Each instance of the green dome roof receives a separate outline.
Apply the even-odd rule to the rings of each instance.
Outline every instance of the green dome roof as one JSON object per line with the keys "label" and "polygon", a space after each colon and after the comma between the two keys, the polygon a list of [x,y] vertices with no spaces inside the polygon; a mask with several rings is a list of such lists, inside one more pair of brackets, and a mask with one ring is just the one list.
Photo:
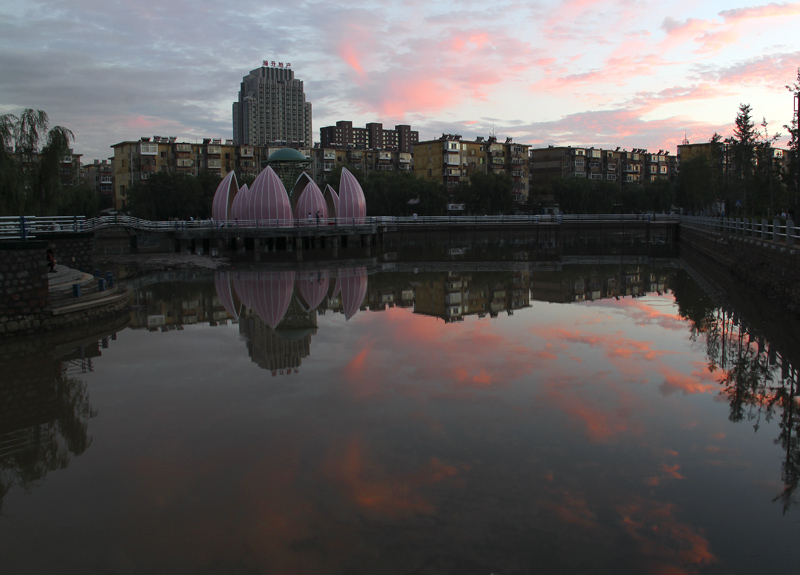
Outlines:
{"label": "green dome roof", "polygon": [[266,163],[279,162],[308,162],[309,160],[301,153],[297,150],[292,148],[283,148],[271,154],[267,160]]}

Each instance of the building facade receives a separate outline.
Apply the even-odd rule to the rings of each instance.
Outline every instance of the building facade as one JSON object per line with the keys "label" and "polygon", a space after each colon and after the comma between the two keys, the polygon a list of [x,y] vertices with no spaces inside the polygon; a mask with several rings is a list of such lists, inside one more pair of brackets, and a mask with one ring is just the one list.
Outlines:
{"label": "building facade", "polygon": [[669,153],[661,150],[653,154],[644,149],[622,150],[618,148],[612,150],[590,147],[550,146],[530,150],[530,188],[539,192],[546,191],[551,180],[555,178],[579,178],[620,183],[638,183],[673,178],[676,172],[676,165]]}
{"label": "building facade", "polygon": [[239,145],[307,148],[313,146],[312,133],[312,104],[306,101],[302,81],[295,79],[291,64],[277,63],[264,61],[263,66],[252,71],[242,79],[237,101],[233,103],[233,144]]}
{"label": "building facade", "polygon": [[112,162],[107,159],[100,160],[96,159],[92,163],[84,165],[83,169],[84,177],[84,182],[95,191],[99,200],[99,205],[100,209],[115,208],[114,197],[114,171]]}
{"label": "building facade", "polygon": [[410,125],[398,125],[392,130],[384,129],[382,123],[368,123],[365,128],[354,128],[352,121],[338,121],[335,126],[328,126],[320,129],[320,143],[323,148],[353,148],[395,151],[409,153],[413,152],[413,145],[419,141],[418,131],[412,131]]}
{"label": "building facade", "polygon": [[[127,193],[131,186],[147,179],[156,172],[179,173],[195,176],[201,173],[210,173],[223,178],[233,170],[239,180],[258,175],[265,165],[267,158],[281,147],[235,145],[231,139],[225,140],[207,138],[195,143],[180,142],[174,137],[153,136],[134,141],[126,141],[113,145],[113,208],[123,209],[127,203]],[[298,150],[310,159],[311,152],[307,149]]]}
{"label": "building facade", "polygon": [[82,169],[81,162],[82,154],[75,154],[71,148],[67,154],[62,157],[59,167],[59,179],[62,186],[66,187],[70,187],[78,185],[82,182]]}
{"label": "building facade", "polygon": [[463,140],[460,135],[443,134],[439,139],[416,143],[413,148],[414,166],[414,175],[423,179],[442,182],[447,189],[453,189],[463,182],[468,182],[471,175],[477,172],[490,173],[505,173],[511,177],[515,202],[522,203],[527,202],[529,186],[529,164],[528,155],[529,145],[515,144],[509,137],[503,143],[492,137],[486,139],[479,137],[472,141]]}
{"label": "building facade", "polygon": [[343,166],[361,173],[362,177],[366,180],[373,174],[379,172],[395,171],[412,173],[413,159],[411,152],[374,149],[364,149],[345,147],[324,147],[318,144],[311,152],[311,176],[320,188],[324,190],[324,183],[337,166]]}

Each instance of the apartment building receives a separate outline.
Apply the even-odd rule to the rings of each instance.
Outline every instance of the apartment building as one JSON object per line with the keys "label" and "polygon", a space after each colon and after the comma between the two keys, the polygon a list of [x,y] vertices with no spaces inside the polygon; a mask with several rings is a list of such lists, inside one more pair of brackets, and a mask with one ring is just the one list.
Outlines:
{"label": "apartment building", "polygon": [[59,177],[61,185],[68,187],[79,185],[82,180],[82,169],[81,162],[82,154],[75,154],[71,148],[61,159],[59,166]]}
{"label": "apartment building", "polygon": [[656,154],[643,149],[623,150],[618,149],[612,150],[590,147],[551,146],[530,150],[530,188],[541,191],[547,189],[551,180],[555,178],[582,178],[592,180],[625,183],[632,183],[672,178],[675,173],[676,162],[672,161],[668,151],[659,150]]}
{"label": "apartment building", "polygon": [[100,160],[96,159],[92,163],[83,166],[84,182],[95,191],[99,199],[100,209],[114,208],[114,169],[111,161],[107,159]]}
{"label": "apartment building", "polygon": [[[238,179],[248,176],[254,177],[262,170],[271,154],[282,148],[265,146],[235,145],[231,139],[226,140],[206,138],[197,143],[179,142],[175,137],[141,137],[140,140],[121,142],[113,145],[113,186],[114,208],[123,209],[127,202],[127,191],[138,182],[147,180],[155,172],[182,173],[195,176],[201,173],[210,173],[223,178],[231,171],[235,171]],[[310,150],[301,148],[300,152],[310,158]]]}
{"label": "apartment building", "polygon": [[232,104],[233,122],[233,144],[238,145],[307,148],[313,146],[312,131],[312,106],[305,98],[303,82],[295,78],[291,64],[264,60],[260,68],[253,70],[242,79],[237,101]]}
{"label": "apartment building", "polygon": [[443,134],[439,139],[416,143],[413,148],[414,158],[414,173],[417,177],[429,180],[440,181],[449,189],[453,189],[463,182],[468,182],[471,175],[477,172],[490,173],[505,173],[511,177],[515,202],[527,202],[529,185],[529,174],[528,145],[516,144],[509,137],[502,143],[492,136],[487,139],[479,137],[472,141],[465,140],[459,135]]}
{"label": "apartment building", "polygon": [[363,149],[347,147],[327,147],[317,144],[311,151],[311,176],[320,188],[324,188],[324,184],[329,176],[337,166],[347,166],[363,174],[364,179],[368,179],[373,173],[392,171],[411,173],[413,164],[413,155],[409,152],[402,152],[395,150]]}
{"label": "apartment building", "polygon": [[352,148],[395,151],[409,153],[413,152],[413,145],[419,141],[418,131],[412,131],[410,125],[398,125],[392,130],[384,129],[382,123],[368,123],[365,128],[354,128],[352,121],[338,121],[335,126],[328,126],[320,129],[320,143],[323,148]]}

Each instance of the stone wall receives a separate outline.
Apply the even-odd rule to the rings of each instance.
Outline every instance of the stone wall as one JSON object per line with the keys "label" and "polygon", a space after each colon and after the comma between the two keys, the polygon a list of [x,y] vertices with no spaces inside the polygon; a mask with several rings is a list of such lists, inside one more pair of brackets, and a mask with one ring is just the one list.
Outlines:
{"label": "stone wall", "polygon": [[720,232],[696,229],[682,226],[680,230],[681,250],[691,250],[711,259],[725,268],[737,279],[756,289],[776,303],[796,314],[800,314],[800,251],[792,246],[772,241]]}
{"label": "stone wall", "polygon": [[44,241],[14,241],[10,242],[0,242],[0,336],[19,332],[26,333],[39,327],[42,321],[48,313],[49,301],[46,253],[48,243]]}
{"label": "stone wall", "polygon": [[95,238],[93,233],[84,233],[80,234],[70,233],[57,233],[47,235],[48,247],[53,249],[57,262],[71,268],[91,273],[94,268],[93,257],[95,246]]}
{"label": "stone wall", "polygon": [[[129,304],[126,291],[118,297],[85,309],[55,314],[50,305],[46,251],[51,241],[13,241],[0,243],[0,338],[47,332],[83,325],[87,325],[96,321],[128,314]],[[72,256],[66,256],[70,260],[65,264],[63,254],[75,253],[75,261],[84,265],[92,261],[80,252],[92,243],[91,238],[73,235],[58,240],[57,246],[54,250],[59,264],[73,267]],[[90,263],[86,269],[92,269]]]}

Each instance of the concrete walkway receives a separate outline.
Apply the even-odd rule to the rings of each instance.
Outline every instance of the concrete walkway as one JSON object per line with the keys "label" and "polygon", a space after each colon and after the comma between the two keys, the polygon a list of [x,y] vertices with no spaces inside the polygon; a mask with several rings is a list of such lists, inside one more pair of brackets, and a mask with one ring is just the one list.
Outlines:
{"label": "concrete walkway", "polygon": [[109,304],[128,296],[128,290],[120,286],[106,287],[105,291],[99,291],[99,285],[98,278],[90,274],[59,264],[54,272],[47,272],[49,287],[50,305],[52,313],[56,315],[71,311]]}

